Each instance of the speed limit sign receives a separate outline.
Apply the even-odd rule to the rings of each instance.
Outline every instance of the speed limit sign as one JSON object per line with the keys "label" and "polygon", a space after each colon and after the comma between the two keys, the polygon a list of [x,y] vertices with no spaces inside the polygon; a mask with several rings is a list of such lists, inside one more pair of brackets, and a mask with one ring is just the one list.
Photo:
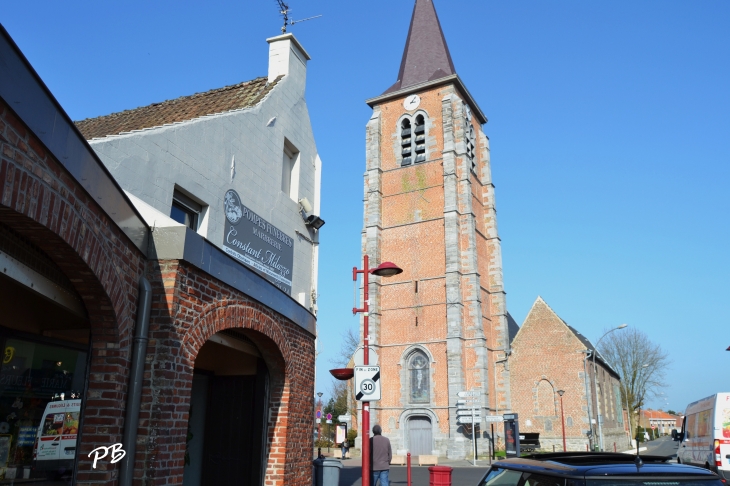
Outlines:
{"label": "speed limit sign", "polygon": [[381,393],[380,366],[355,366],[354,371],[356,400],[366,402],[381,400]]}

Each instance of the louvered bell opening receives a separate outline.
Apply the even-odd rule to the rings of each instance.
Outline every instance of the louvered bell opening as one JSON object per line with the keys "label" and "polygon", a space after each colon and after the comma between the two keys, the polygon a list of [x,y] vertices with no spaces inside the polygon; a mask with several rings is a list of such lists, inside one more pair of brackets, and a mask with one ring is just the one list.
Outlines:
{"label": "louvered bell opening", "polygon": [[425,135],[418,135],[415,140],[417,144],[424,143],[425,141]]}
{"label": "louvered bell opening", "polygon": [[401,145],[404,146],[410,146],[411,144],[411,138],[406,138],[402,140]]}
{"label": "louvered bell opening", "polygon": [[417,145],[415,150],[417,154],[421,153],[425,153],[425,144],[420,144],[422,145]]}
{"label": "louvered bell opening", "polygon": [[426,156],[424,152],[423,154],[418,154],[416,157],[415,163],[420,163],[425,161],[426,160]]}
{"label": "louvered bell opening", "polygon": [[401,135],[402,138],[410,137],[411,135],[411,128],[409,127],[407,128],[402,128]]}
{"label": "louvered bell opening", "polygon": [[412,159],[409,155],[409,157],[404,157],[402,160],[401,164],[402,166],[406,166],[411,165],[412,161]]}
{"label": "louvered bell opening", "polygon": [[402,155],[404,156],[408,156],[411,155],[411,146],[406,146],[408,147],[403,147],[402,151]]}
{"label": "louvered bell opening", "polygon": [[416,125],[415,128],[414,133],[417,134],[424,134],[425,132],[425,125],[423,124],[419,125]]}

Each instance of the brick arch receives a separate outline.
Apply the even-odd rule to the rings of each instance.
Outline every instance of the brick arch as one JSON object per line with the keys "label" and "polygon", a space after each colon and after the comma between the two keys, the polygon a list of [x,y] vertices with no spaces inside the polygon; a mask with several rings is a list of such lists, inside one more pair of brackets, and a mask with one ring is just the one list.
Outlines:
{"label": "brick arch", "polygon": [[[199,351],[208,339],[218,332],[228,329],[237,329],[255,331],[269,339],[277,347],[285,366],[284,372],[288,372],[291,365],[291,354],[290,343],[286,338],[284,331],[274,317],[273,313],[265,311],[259,305],[242,300],[224,300],[212,303],[204,307],[199,316],[187,330],[182,341],[182,359],[192,368],[196,357]],[[265,341],[261,342],[267,348]],[[262,353],[268,349],[261,349]]]}
{"label": "brick arch", "polygon": [[535,403],[537,411],[536,415],[548,417],[557,416],[557,410],[556,405],[554,384],[550,381],[544,378],[536,382],[535,389]]}
{"label": "brick arch", "polygon": [[182,341],[181,358],[187,371],[192,374],[195,358],[206,341],[215,334],[226,329],[235,329],[246,331],[246,336],[252,339],[260,351],[269,371],[269,414],[268,412],[266,463],[264,475],[266,484],[275,484],[290,472],[291,466],[282,461],[279,452],[287,450],[290,439],[286,421],[290,414],[290,398],[295,367],[292,357],[291,341],[287,339],[283,328],[273,312],[264,310],[260,305],[243,300],[223,300],[206,305],[200,315],[186,331]]}
{"label": "brick arch", "polygon": [[28,239],[47,254],[69,278],[84,302],[92,324],[92,332],[99,326],[103,327],[102,335],[114,335],[114,342],[119,342],[128,332],[135,310],[127,296],[136,294],[137,280],[143,269],[143,257],[116,225],[104,212],[87,192],[46,149],[30,130],[20,121],[6,104],[0,100],[0,121],[0,140],[4,155],[0,168],[0,221]]}

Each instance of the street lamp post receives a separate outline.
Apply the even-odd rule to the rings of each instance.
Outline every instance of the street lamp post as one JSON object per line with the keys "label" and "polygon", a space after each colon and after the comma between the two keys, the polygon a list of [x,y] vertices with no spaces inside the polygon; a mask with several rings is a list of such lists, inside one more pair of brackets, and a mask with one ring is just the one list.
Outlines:
{"label": "street lamp post", "polygon": [[602,416],[600,408],[600,404],[598,400],[597,389],[597,370],[595,360],[597,352],[598,346],[603,338],[604,338],[609,334],[617,330],[626,328],[628,324],[622,324],[608,331],[601,336],[595,346],[595,349],[593,353],[593,370],[594,374],[593,378],[594,384],[594,394],[596,402],[596,416],[598,424],[598,430],[599,434],[600,446],[602,452],[604,448],[602,430]]}
{"label": "street lamp post", "polygon": [[[391,262],[385,262],[373,269],[369,269],[369,259],[368,255],[364,255],[363,260],[363,269],[358,271],[357,267],[353,267],[353,281],[357,281],[357,274],[363,274],[363,308],[353,308],[353,314],[359,313],[363,313],[363,365],[369,365],[369,274],[371,273],[377,276],[388,277],[399,274],[404,271]],[[370,425],[370,419],[369,402],[363,400],[362,405],[362,486],[370,486],[371,482],[370,459],[370,445],[369,441]]]}
{"label": "street lamp post", "polygon": [[565,392],[564,390],[558,390],[557,393],[558,393],[560,397],[561,411],[562,433],[563,449],[564,453],[567,450],[566,445],[565,422],[563,404],[563,396]]}

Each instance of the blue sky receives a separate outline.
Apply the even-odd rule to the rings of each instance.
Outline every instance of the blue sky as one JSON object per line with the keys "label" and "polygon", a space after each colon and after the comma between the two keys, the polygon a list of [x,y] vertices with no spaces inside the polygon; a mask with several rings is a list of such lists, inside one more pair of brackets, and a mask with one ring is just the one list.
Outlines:
{"label": "blue sky", "polygon": [[[538,294],[565,320],[594,341],[606,329],[625,322],[644,331],[672,356],[665,396],[651,405],[681,409],[690,401],[730,388],[730,369],[728,304],[730,183],[730,5],[728,1],[555,1],[551,2],[436,0],[437,9],[457,71],[489,119],[484,131],[490,136],[508,309],[520,324]],[[55,1],[5,1],[0,10],[0,20],[73,120],[97,116],[240,82],[266,74],[268,49],[265,38],[279,34],[280,21],[274,0],[197,2],[164,0]],[[321,233],[318,391],[328,392],[330,359],[346,327],[358,328],[352,314],[351,268],[360,264],[359,246],[362,223],[362,177],[364,170],[364,129],[371,112],[363,100],[378,95],[395,82],[414,0],[375,0],[353,3],[330,0],[289,0],[294,20],[322,13],[323,17],[290,28],[314,58],[309,62],[307,100],[323,165],[322,217],[328,222]]]}

